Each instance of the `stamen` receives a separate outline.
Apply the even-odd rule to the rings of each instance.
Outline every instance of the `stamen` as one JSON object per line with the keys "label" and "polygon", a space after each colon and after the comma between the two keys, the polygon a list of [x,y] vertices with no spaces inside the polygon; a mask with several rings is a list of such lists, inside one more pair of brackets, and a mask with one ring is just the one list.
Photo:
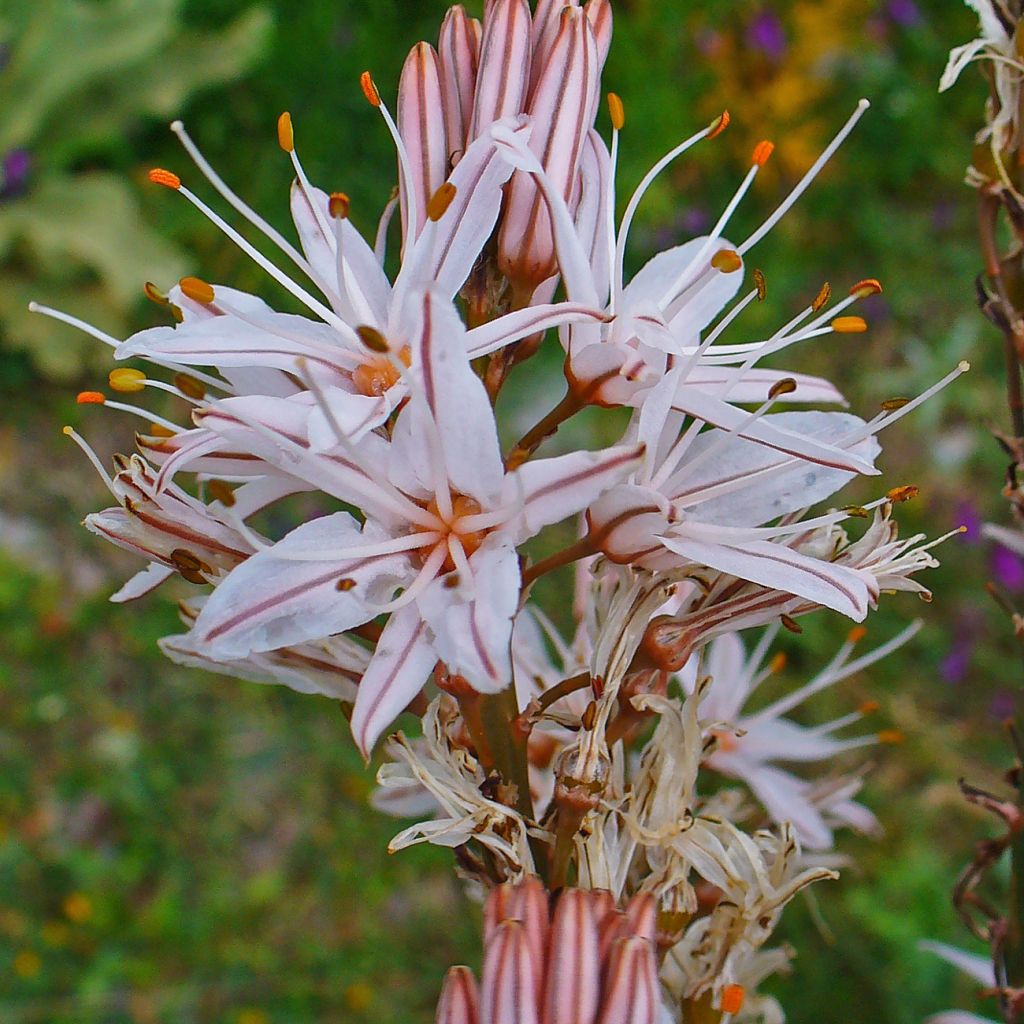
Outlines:
{"label": "stamen", "polygon": [[831,297],[832,291],[831,286],[828,282],[824,282],[811,305],[811,309],[812,313],[817,313],[827,304]]}
{"label": "stamen", "polygon": [[206,396],[206,390],[202,382],[186,373],[177,373],[173,380],[173,386],[184,395],[188,398],[198,402],[203,400]]}
{"label": "stamen", "polygon": [[866,298],[873,295],[880,294],[883,290],[882,286],[877,279],[865,279],[854,285],[850,290],[849,294],[858,298]]}
{"label": "stamen", "polygon": [[861,624],[850,629],[847,635],[846,643],[850,645],[855,645],[865,638],[867,634],[867,629]]}
{"label": "stamen", "polygon": [[797,201],[852,131],[856,124],[870,105],[866,99],[861,99],[854,112],[840,131],[786,198],[769,217],[739,248],[740,255],[745,254],[776,226]]}
{"label": "stamen", "polygon": [[227,508],[233,507],[236,502],[234,491],[225,481],[218,479],[211,479],[205,482],[206,491],[212,499],[218,501]]}
{"label": "stamen", "polygon": [[888,500],[894,504],[901,503],[911,500],[917,497],[920,492],[920,488],[915,485],[904,485],[895,487],[888,491],[886,496]]}
{"label": "stamen", "polygon": [[127,412],[151,423],[162,427],[169,432],[171,437],[181,433],[184,428],[179,425],[148,410],[129,404],[111,400],[107,400],[104,404],[105,408],[113,409]]}
{"label": "stamen", "polygon": [[769,670],[771,674],[777,674],[784,669],[788,661],[788,656],[783,650],[775,654],[772,659],[769,666]]}
{"label": "stamen", "polygon": [[227,201],[236,211],[274,243],[305,274],[319,287],[323,287],[311,266],[301,253],[273,227],[238,196],[214,170],[187,133],[182,122],[176,119],[170,126],[189,156],[203,175],[223,199]]}
{"label": "stamen", "polygon": [[735,1014],[739,1013],[743,1005],[745,996],[745,991],[744,987],[738,984],[732,984],[725,987],[722,994],[720,1010],[724,1014]]}
{"label": "stamen", "polygon": [[830,325],[833,331],[840,334],[865,333],[869,327],[863,317],[856,316],[844,316],[833,319]]}
{"label": "stamen", "polygon": [[904,740],[904,736],[902,732],[894,729],[883,730],[876,735],[877,742],[890,745],[901,744]]}
{"label": "stamen", "polygon": [[350,198],[346,193],[340,192],[332,192],[329,197],[329,212],[332,217],[339,220],[348,219],[350,210]]}
{"label": "stamen", "polygon": [[742,268],[742,261],[737,252],[730,249],[721,249],[711,258],[711,266],[722,273],[726,274],[735,272]]}
{"label": "stamen", "polygon": [[762,140],[754,148],[751,159],[753,164],[762,167],[768,162],[775,148],[775,144],[769,140]]}
{"label": "stamen", "polygon": [[290,113],[286,111],[278,117],[277,127],[278,141],[281,149],[288,153],[294,152],[294,131]]}
{"label": "stamen", "polygon": [[609,92],[607,97],[609,113],[612,125],[614,131],[620,131],[624,128],[625,118],[624,106],[620,97],[615,92]]}
{"label": "stamen", "polygon": [[757,298],[759,302],[764,302],[767,296],[767,284],[764,272],[756,268],[753,272],[753,277],[756,289]]}
{"label": "stamen", "polygon": [[76,397],[77,404],[104,404],[106,400],[106,396],[102,393],[97,391],[82,391]]}
{"label": "stamen", "polygon": [[64,426],[62,430],[63,434],[71,438],[85,454],[104,482],[108,489],[120,503],[121,497],[114,488],[113,481],[98,456],[88,443],[70,426]]}
{"label": "stamen", "polygon": [[169,297],[159,289],[151,282],[144,282],[143,290],[146,297],[151,301],[158,305],[169,305]]}
{"label": "stamen", "polygon": [[148,177],[151,182],[178,191],[181,187],[181,181],[179,176],[167,170],[160,168],[155,168],[149,171]]}
{"label": "stamen", "polygon": [[179,280],[179,286],[183,294],[188,298],[202,305],[208,305],[213,303],[215,299],[215,293],[213,287],[205,281],[197,277],[187,276]]}
{"label": "stamen", "polygon": [[430,221],[437,222],[444,216],[457,194],[457,187],[450,182],[445,182],[437,189],[428,202],[426,214]]}
{"label": "stamen", "polygon": [[364,71],[360,77],[360,84],[365,97],[372,106],[379,108],[381,105],[381,98],[378,90],[369,71]]}
{"label": "stamen", "polygon": [[723,110],[722,114],[708,125],[707,133],[707,139],[714,139],[723,132],[729,126],[731,119],[730,114],[728,110]]}
{"label": "stamen", "polygon": [[797,390],[797,381],[793,378],[782,378],[771,386],[768,392],[768,399],[773,400],[785,395],[793,393]]}
{"label": "stamen", "polygon": [[355,328],[355,332],[361,342],[371,351],[381,354],[385,354],[391,351],[387,341],[379,330],[369,325],[362,325]]}
{"label": "stamen", "polygon": [[143,391],[146,385],[146,377],[143,371],[132,368],[118,368],[111,371],[108,376],[109,386],[115,391],[122,393],[135,393]]}

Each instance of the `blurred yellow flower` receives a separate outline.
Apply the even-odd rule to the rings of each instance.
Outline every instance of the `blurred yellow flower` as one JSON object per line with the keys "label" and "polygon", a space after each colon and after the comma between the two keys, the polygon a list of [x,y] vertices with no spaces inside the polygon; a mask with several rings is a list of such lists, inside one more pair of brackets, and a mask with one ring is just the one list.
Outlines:
{"label": "blurred yellow flower", "polygon": [[22,950],[14,957],[13,964],[14,972],[21,978],[26,979],[30,979],[35,977],[39,974],[42,967],[42,962],[40,956],[32,950]]}
{"label": "blurred yellow flower", "polygon": [[77,892],[69,895],[64,901],[63,910],[68,919],[77,924],[86,923],[93,915],[93,905],[88,896]]}

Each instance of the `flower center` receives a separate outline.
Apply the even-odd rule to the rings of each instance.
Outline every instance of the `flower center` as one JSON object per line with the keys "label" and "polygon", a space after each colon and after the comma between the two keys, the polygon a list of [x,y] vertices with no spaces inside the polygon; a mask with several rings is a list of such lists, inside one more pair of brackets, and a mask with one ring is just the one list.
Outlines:
{"label": "flower center", "polygon": [[[399,381],[401,374],[399,369],[387,355],[379,355],[370,358],[354,370],[352,376],[354,385],[359,393],[371,397],[380,397]],[[411,362],[411,351],[408,345],[399,350],[398,358],[407,368]]]}
{"label": "flower center", "polygon": [[[451,502],[452,509],[451,516],[447,518],[441,514],[436,499],[430,499],[425,509],[445,525],[437,531],[447,535],[438,543],[447,543],[453,535],[460,544],[467,558],[472,556],[480,547],[489,531],[488,529],[466,529],[460,524],[464,518],[479,515],[483,510],[479,502],[474,498],[460,494],[453,494]],[[442,568],[442,572],[450,572],[457,568],[449,551]]]}

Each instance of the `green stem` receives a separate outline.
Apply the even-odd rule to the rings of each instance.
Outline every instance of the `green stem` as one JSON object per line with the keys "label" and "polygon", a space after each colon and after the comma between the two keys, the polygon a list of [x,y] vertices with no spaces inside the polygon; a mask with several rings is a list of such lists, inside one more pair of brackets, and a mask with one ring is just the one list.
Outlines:
{"label": "green stem", "polygon": [[533,819],[533,809],[529,783],[525,742],[517,742],[514,724],[519,715],[514,686],[510,686],[498,693],[480,696],[480,717],[494,765],[504,781],[514,785],[517,791],[516,809],[527,819]]}

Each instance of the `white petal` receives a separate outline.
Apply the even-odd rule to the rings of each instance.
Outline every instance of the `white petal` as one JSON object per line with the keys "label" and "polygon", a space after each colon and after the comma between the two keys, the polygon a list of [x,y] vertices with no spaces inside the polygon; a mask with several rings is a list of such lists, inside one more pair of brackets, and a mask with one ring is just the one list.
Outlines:
{"label": "white petal", "polygon": [[376,650],[360,684],[351,722],[352,733],[358,748],[367,757],[381,734],[422,688],[437,661],[437,656],[431,644],[427,629],[415,605],[411,603],[400,609],[391,616],[377,644]]}
{"label": "white petal", "polygon": [[[288,554],[302,554],[349,545],[356,547],[380,539],[362,530],[349,514],[341,512],[305,523],[269,549],[262,550],[233,570],[211,595],[195,625],[196,636],[216,657],[231,658],[319,639],[364,623],[374,616],[374,609],[410,571],[406,554],[322,560],[289,560]],[[340,591],[337,585],[341,579],[353,579],[356,585]]]}
{"label": "white petal", "polygon": [[120,589],[108,599],[114,603],[123,603],[137,599],[151,592],[169,578],[175,574],[175,570],[159,563],[154,562],[145,569],[137,573],[124,583]]}
{"label": "white petal", "polygon": [[992,986],[996,984],[993,962],[991,957],[977,955],[947,944],[930,940],[926,940],[919,943],[919,947],[940,957],[983,985]]}
{"label": "white petal", "polygon": [[476,551],[469,561],[474,573],[474,590],[469,601],[459,592],[461,588],[446,586],[447,579],[438,579],[417,600],[421,612],[431,629],[438,655],[455,674],[463,675],[478,692],[491,693],[501,691],[512,679],[510,647],[513,619],[518,608],[520,583],[519,561],[515,548],[493,540]]}
{"label": "white petal", "polygon": [[684,533],[661,538],[665,547],[686,559],[775,590],[790,593],[822,606],[831,608],[861,622],[866,615],[872,594],[872,579],[869,573],[857,571],[802,555],[783,545],[769,542],[744,540],[738,537],[735,545],[696,539]]}

